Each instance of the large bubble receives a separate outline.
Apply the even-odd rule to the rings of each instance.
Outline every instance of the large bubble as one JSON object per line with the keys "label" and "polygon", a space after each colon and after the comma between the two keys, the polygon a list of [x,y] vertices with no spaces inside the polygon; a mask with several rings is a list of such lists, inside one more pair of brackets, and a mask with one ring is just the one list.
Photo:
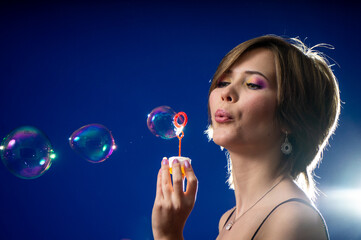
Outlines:
{"label": "large bubble", "polygon": [[173,109],[168,106],[161,106],[152,110],[150,114],[148,114],[147,123],[147,125],[149,129],[155,136],[160,137],[164,139],[170,139],[176,137],[177,129],[174,124],[173,121],[176,114],[176,113]]}
{"label": "large bubble", "polygon": [[30,126],[22,126],[12,131],[8,136],[3,139],[1,146],[1,157],[2,161],[8,170],[16,176],[25,179],[33,179],[39,177],[49,169],[52,161],[56,157],[50,142],[46,135],[37,128]]}
{"label": "large bubble", "polygon": [[80,128],[74,132],[69,139],[69,143],[72,149],[85,159],[90,162],[97,163],[102,162],[108,158],[113,152],[116,147],[113,136],[109,130],[104,126],[100,124],[90,124]]}

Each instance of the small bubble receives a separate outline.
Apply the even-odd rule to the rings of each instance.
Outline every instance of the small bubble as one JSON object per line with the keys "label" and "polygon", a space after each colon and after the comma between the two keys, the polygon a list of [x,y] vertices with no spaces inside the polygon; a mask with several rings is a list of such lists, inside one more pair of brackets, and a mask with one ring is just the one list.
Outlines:
{"label": "small bubble", "polygon": [[164,139],[170,139],[176,137],[176,132],[177,130],[173,123],[174,117],[176,113],[173,109],[168,106],[161,106],[152,110],[150,114],[148,114],[147,123],[147,125],[149,129],[155,136],[160,137]]}
{"label": "small bubble", "polygon": [[108,158],[112,154],[114,149],[116,149],[116,146],[114,142],[114,139],[110,131],[104,126],[100,124],[90,124],[80,128],[74,132],[69,139],[69,143],[72,149],[85,159],[90,162],[97,163],[102,162]]}

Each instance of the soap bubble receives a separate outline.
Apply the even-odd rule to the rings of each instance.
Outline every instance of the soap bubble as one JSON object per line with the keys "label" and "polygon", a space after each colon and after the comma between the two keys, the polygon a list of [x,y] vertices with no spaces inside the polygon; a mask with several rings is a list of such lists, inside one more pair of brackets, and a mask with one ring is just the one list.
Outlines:
{"label": "soap bubble", "polygon": [[173,109],[168,106],[161,106],[152,110],[150,114],[148,114],[147,123],[147,125],[149,129],[155,136],[160,137],[164,139],[169,139],[173,138],[177,136],[177,129],[174,125],[173,121],[176,114],[176,113]]}
{"label": "soap bubble", "polygon": [[116,147],[113,136],[109,130],[104,126],[100,124],[90,124],[80,128],[73,133],[69,139],[69,143],[72,149],[79,154],[84,158],[90,162],[97,163],[102,162],[108,158],[113,152]]}
{"label": "soap bubble", "polygon": [[37,128],[30,126],[23,126],[14,130],[6,137],[3,140],[0,148],[2,161],[8,170],[16,176],[23,179],[33,179],[39,177],[49,169],[52,161],[56,157],[50,142],[46,135]]}

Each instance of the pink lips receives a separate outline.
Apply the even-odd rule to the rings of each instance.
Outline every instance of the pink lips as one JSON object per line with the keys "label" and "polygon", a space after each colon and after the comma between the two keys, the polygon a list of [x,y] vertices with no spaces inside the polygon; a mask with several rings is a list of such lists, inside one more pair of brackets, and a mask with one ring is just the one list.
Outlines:
{"label": "pink lips", "polygon": [[219,123],[223,123],[231,121],[233,119],[231,115],[227,112],[225,110],[219,109],[215,112],[215,121]]}

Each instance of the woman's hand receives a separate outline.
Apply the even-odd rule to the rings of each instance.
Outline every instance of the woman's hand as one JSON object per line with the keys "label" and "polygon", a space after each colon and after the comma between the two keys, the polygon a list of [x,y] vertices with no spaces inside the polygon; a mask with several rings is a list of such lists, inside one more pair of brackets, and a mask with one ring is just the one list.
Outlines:
{"label": "woman's hand", "polygon": [[172,164],[173,186],[169,170],[168,158],[163,158],[161,168],[158,174],[156,196],[153,208],[152,217],[152,226],[154,238],[156,240],[170,239],[174,240],[183,239],[183,228],[188,217],[193,208],[196,198],[198,185],[198,181],[189,162],[187,160],[184,165],[185,175],[187,179],[187,188],[185,192],[183,190],[184,178],[183,180],[180,163],[175,159]]}

